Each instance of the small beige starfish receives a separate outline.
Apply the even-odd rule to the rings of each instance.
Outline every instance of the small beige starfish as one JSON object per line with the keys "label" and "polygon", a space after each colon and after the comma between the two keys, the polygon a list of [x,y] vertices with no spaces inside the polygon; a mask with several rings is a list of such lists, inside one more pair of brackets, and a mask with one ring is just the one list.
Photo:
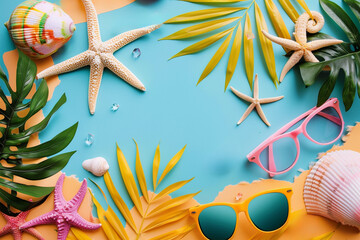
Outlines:
{"label": "small beige starfish", "polygon": [[161,25],[154,25],[129,31],[118,35],[111,39],[102,43],[98,20],[95,8],[91,0],[82,0],[85,7],[87,21],[89,48],[88,50],[73,57],[65,61],[55,65],[41,72],[37,76],[38,79],[60,74],[78,69],[88,65],[90,65],[90,74],[88,98],[90,113],[94,114],[96,106],[96,102],[100,86],[104,68],[106,67],[129,84],[138,89],[145,91],[145,87],[138,78],[119,61],[114,57],[113,53],[129,43],[159,28]]}
{"label": "small beige starfish", "polygon": [[287,49],[295,51],[291,56],[281,72],[280,81],[281,83],[288,71],[300,61],[304,57],[305,61],[310,62],[319,62],[312,52],[321,48],[327,47],[333,45],[339,44],[343,42],[342,40],[334,39],[329,39],[315,40],[307,43],[307,32],[312,33],[319,32],[322,28],[325,22],[323,17],[319,12],[312,11],[312,13],[314,20],[312,20],[308,13],[305,13],[300,16],[296,22],[295,27],[295,31],[294,36],[296,41],[291,40],[274,36],[264,31],[262,31],[265,36],[272,41],[282,46]]}
{"label": "small beige starfish", "polygon": [[270,98],[259,99],[258,79],[258,75],[256,74],[255,78],[254,83],[253,97],[250,97],[238,91],[232,87],[231,88],[232,92],[238,97],[252,104],[250,104],[250,105],[241,118],[237,124],[240,125],[248,116],[252,111],[255,107],[258,114],[263,121],[266,125],[270,126],[270,124],[265,115],[261,107],[261,104],[265,104],[275,102],[280,100],[284,98],[284,96],[282,96]]}

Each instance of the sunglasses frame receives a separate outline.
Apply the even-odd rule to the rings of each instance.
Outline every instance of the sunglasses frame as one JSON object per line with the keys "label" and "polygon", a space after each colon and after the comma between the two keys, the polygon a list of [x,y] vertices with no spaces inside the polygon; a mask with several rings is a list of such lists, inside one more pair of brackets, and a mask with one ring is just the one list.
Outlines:
{"label": "sunglasses frame", "polygon": [[[257,147],[250,153],[247,156],[248,161],[256,163],[258,165],[272,177],[276,175],[282,174],[288,172],[294,167],[298,160],[300,153],[300,145],[298,137],[301,133],[308,139],[313,142],[319,145],[328,145],[333,143],[337,141],[341,136],[343,132],[344,128],[344,122],[339,105],[339,102],[337,98],[332,98],[319,107],[315,107],[306,112],[290,122],[276,132],[267,139]],[[260,160],[260,155],[265,149],[269,147],[269,152],[272,151],[272,144],[278,140],[284,138],[291,138],[295,143],[297,150],[296,158],[290,167],[282,171],[277,172],[273,155],[270,152],[268,157],[269,165],[269,169],[264,167]],[[311,138],[306,129],[308,123],[314,116],[318,114],[341,126],[341,130],[339,134],[333,141],[326,143],[322,143],[318,142]],[[329,107],[334,108],[338,114],[340,119],[325,113],[321,113],[321,111]],[[285,133],[289,129],[303,119],[304,119],[300,126],[291,132]]]}
{"label": "sunglasses frame", "polygon": [[[238,229],[239,220],[239,213],[244,212],[247,219],[255,229],[262,233],[272,233],[281,230],[285,226],[286,226],[290,219],[291,211],[291,198],[293,191],[291,187],[285,187],[287,188],[282,188],[263,191],[258,193],[243,201],[239,203],[212,203],[196,206],[189,209],[189,214],[196,222],[197,227],[199,231],[205,239],[209,239],[203,234],[199,222],[199,216],[204,209],[215,206],[227,206],[232,208],[235,212],[237,216],[236,219],[236,223],[234,231],[232,235],[229,239],[233,238],[236,233]],[[249,215],[248,211],[248,207],[251,201],[257,197],[263,195],[264,195],[270,193],[282,193],[287,198],[288,206],[288,214],[287,221],[279,228],[275,230],[271,231],[264,231],[258,228],[252,221]]]}

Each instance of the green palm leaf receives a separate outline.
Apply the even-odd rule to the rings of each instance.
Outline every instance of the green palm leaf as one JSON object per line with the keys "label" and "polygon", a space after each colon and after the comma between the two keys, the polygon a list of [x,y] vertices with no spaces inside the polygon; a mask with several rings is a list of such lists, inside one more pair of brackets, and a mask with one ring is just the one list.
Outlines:
{"label": "green palm leaf", "polygon": [[[48,88],[45,80],[40,80],[36,91],[29,101],[25,99],[29,94],[35,82],[36,71],[36,65],[25,55],[19,51],[19,57],[16,74],[16,91],[10,87],[8,79],[0,67],[0,78],[5,86],[4,88],[0,88],[0,97],[3,101],[5,105],[5,109],[0,109],[1,118],[0,122],[3,126],[0,129],[0,158],[11,164],[16,166],[0,165],[0,185],[5,188],[11,190],[11,194],[1,188],[0,193],[0,197],[6,204],[0,204],[0,211],[10,215],[16,215],[10,209],[11,207],[23,211],[27,210],[41,203],[52,191],[53,187],[41,187],[34,185],[28,185],[15,182],[13,180],[15,176],[31,180],[40,180],[51,176],[63,169],[70,159],[74,152],[66,153],[54,156],[66,147],[72,140],[75,134],[77,127],[77,123],[48,141],[32,147],[27,147],[32,134],[42,131],[48,124],[53,115],[66,101],[65,94],[61,97],[46,117],[41,121],[35,125],[25,129],[25,125],[29,119],[44,108],[47,102],[48,96]],[[16,196],[18,192],[34,197],[43,199],[36,202],[30,202]],[[48,159],[35,164],[25,162],[32,160],[53,156]],[[22,111],[27,112],[25,116],[18,114]],[[4,93],[5,88],[7,89],[9,96]]]}
{"label": "green palm leaf", "polygon": [[[355,24],[345,10],[332,1],[326,0],[320,0],[320,4],[324,10],[346,34],[351,43],[344,43],[320,49],[313,53],[322,61],[318,63],[304,63],[300,65],[300,70],[301,76],[306,86],[314,84],[317,79],[317,76],[322,72],[324,68],[328,66],[331,70],[320,89],[318,97],[318,105],[322,105],[330,96],[333,90],[341,72],[345,74],[342,96],[346,111],[350,109],[354,101],[357,92],[360,98],[360,33]],[[355,0],[344,0],[345,3],[349,5],[355,15],[359,18],[360,1]],[[319,33],[308,37],[310,41],[320,39],[328,39],[332,37]]]}

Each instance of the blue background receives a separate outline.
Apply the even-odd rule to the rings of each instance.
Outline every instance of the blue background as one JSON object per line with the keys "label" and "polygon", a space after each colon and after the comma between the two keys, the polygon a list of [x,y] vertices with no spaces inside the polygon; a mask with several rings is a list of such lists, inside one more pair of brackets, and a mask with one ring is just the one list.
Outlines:
{"label": "blue background", "polygon": [[[125,191],[119,173],[116,157],[116,142],[121,147],[133,171],[135,166],[135,147],[132,137],[138,142],[144,170],[149,183],[151,179],[152,160],[158,143],[161,147],[161,172],[175,153],[187,143],[187,148],[179,164],[161,185],[159,190],[173,182],[195,177],[194,181],[171,196],[175,197],[179,195],[202,190],[195,200],[201,203],[211,202],[225,186],[243,181],[249,182],[261,178],[268,178],[267,174],[256,165],[247,163],[246,155],[259,144],[279,128],[315,105],[322,81],[318,81],[315,85],[305,88],[297,69],[290,71],[281,85],[276,89],[268,76],[264,61],[259,50],[259,42],[255,39],[255,73],[259,73],[260,97],[286,96],[282,101],[262,106],[272,126],[268,128],[254,111],[240,126],[235,125],[249,105],[245,102],[240,100],[228,89],[224,94],[225,73],[229,50],[216,68],[200,85],[196,87],[196,82],[208,62],[220,45],[222,41],[202,52],[168,61],[170,57],[189,45],[192,41],[157,41],[160,39],[186,26],[182,25],[164,25],[158,30],[124,47],[115,53],[115,57],[131,70],[146,85],[147,91],[143,93],[131,87],[107,69],[104,74],[94,117],[89,114],[87,99],[89,76],[89,67],[60,75],[61,84],[56,88],[52,99],[44,110],[46,114],[65,91],[68,99],[67,103],[55,114],[46,130],[39,135],[42,143],[79,120],[79,127],[73,142],[63,151],[78,150],[64,170],[69,175],[76,175],[80,180],[91,177],[105,189],[103,179],[94,177],[80,166],[83,160],[99,156],[105,157],[110,165],[110,172],[117,188],[124,197]],[[137,1],[123,8],[99,15],[99,19],[102,39],[107,40],[125,31],[162,22],[179,14],[195,10],[208,8],[206,6],[172,0],[160,0],[147,3]],[[298,163],[291,171],[275,178],[281,180],[293,181],[294,176],[299,175],[298,168],[308,169],[309,163],[315,160],[319,152],[327,151],[331,146],[321,147],[300,136],[301,151]],[[86,50],[88,46],[86,23],[76,24],[77,29],[71,40],[52,57],[58,63]],[[242,52],[241,57],[230,85],[242,92],[251,96],[251,92],[245,75]],[[342,104],[343,115],[347,125],[355,123],[359,118],[360,100],[356,97],[353,107],[346,114]],[[4,1],[0,10],[0,22],[5,22],[13,10],[21,1]],[[6,28],[0,28],[1,54],[14,49]],[[322,31],[346,41],[346,38],[333,22],[324,14],[327,23]],[[279,74],[287,59],[282,48],[274,44],[277,72]],[[267,21],[270,33],[274,33],[262,0],[257,0]],[[332,95],[341,99],[343,80],[339,80]],[[293,24],[276,1],[290,32],[293,32]],[[306,1],[311,10],[321,11],[318,1]],[[92,146],[85,146],[85,140],[89,132],[96,137]],[[134,48],[140,48],[142,53],[138,59],[134,59],[131,54]],[[254,6],[249,10],[255,35]],[[117,112],[109,111],[112,103],[117,103],[121,105]],[[295,1],[292,1],[300,13],[302,11]],[[235,5],[248,6],[248,1]],[[95,191],[96,196],[101,199],[99,191]],[[130,200],[126,197],[127,203],[131,206]],[[240,12],[231,16],[241,16]],[[2,60],[0,65],[5,69]],[[335,0],[341,5],[341,0]]]}

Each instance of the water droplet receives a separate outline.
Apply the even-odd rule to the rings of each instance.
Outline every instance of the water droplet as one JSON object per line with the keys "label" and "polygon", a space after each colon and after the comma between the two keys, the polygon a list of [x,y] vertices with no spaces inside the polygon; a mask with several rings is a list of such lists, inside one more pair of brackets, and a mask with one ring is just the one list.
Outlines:
{"label": "water droplet", "polygon": [[85,138],[85,143],[87,146],[91,146],[93,144],[94,140],[94,135],[90,133],[89,133],[86,139]]}
{"label": "water droplet", "polygon": [[111,108],[110,108],[112,112],[116,112],[119,108],[120,105],[116,103],[115,103],[113,104],[112,104]]}
{"label": "water droplet", "polygon": [[141,54],[141,50],[139,48],[135,48],[132,52],[133,59],[134,58],[136,59],[139,58]]}

